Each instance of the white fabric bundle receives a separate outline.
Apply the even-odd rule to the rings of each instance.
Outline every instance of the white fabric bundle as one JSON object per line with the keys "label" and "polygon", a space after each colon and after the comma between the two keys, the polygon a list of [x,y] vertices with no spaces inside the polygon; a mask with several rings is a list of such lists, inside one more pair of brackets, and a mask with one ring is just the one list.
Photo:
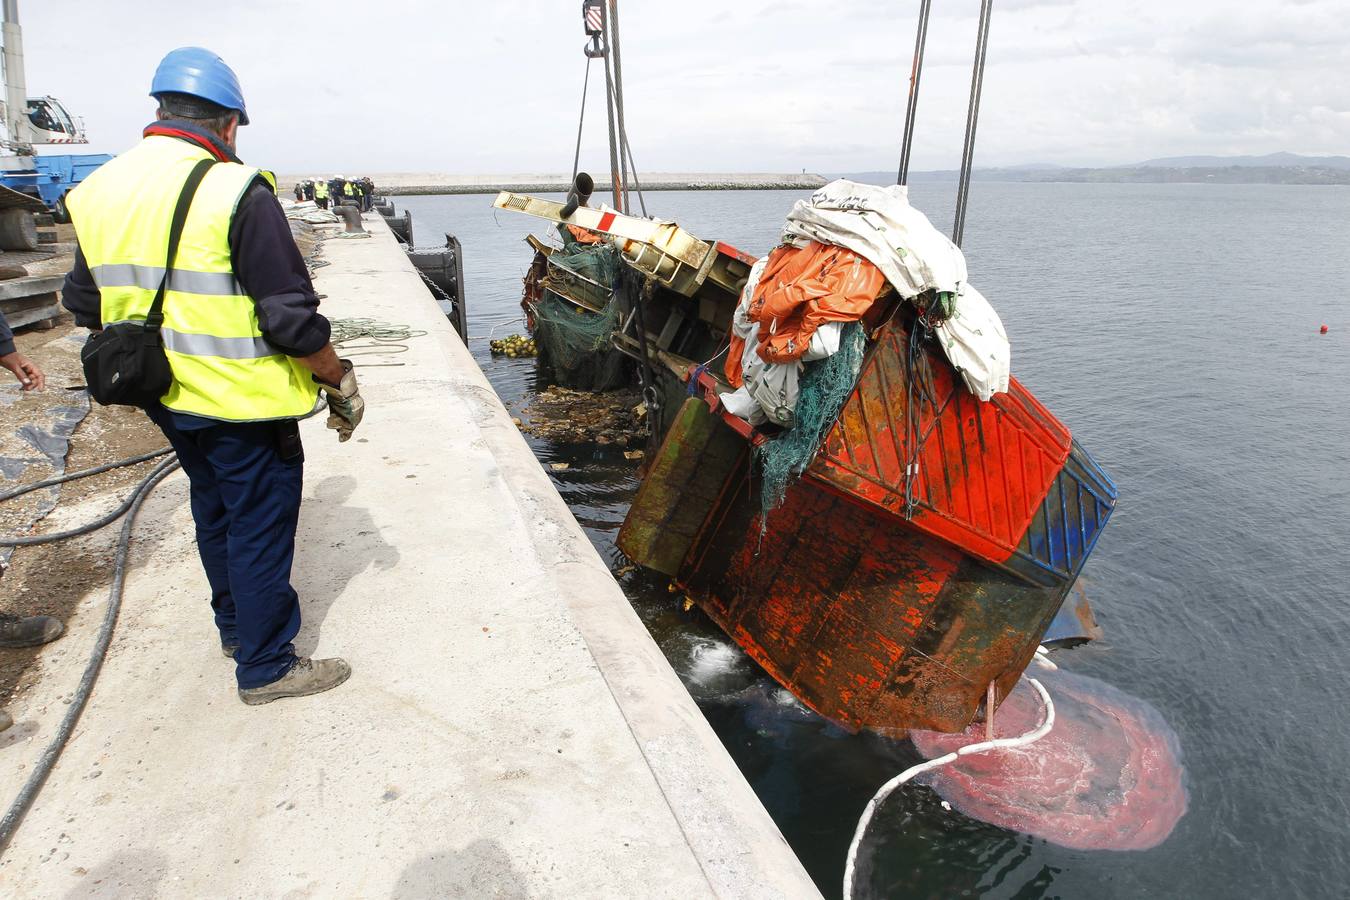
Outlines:
{"label": "white fabric bundle", "polygon": [[877,266],[903,299],[909,300],[928,290],[958,294],[954,315],[935,329],[946,356],[961,375],[968,389],[986,402],[995,393],[1008,391],[1011,347],[999,316],[987,300],[966,281],[967,273],[963,252],[908,203],[907,188],[900,186],[881,187],[839,179],[820,189],[809,200],[797,201],[783,229],[783,241],[800,247],[813,240],[850,249]]}

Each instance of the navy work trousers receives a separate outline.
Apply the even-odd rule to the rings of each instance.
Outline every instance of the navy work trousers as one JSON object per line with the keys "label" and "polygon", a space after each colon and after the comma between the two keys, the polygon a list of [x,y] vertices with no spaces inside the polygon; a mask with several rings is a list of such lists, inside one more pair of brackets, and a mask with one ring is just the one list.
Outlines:
{"label": "navy work trousers", "polygon": [[236,674],[239,688],[261,687],[283,677],[296,662],[293,640],[301,625],[298,597],[290,582],[302,488],[303,460],[295,434],[294,459],[284,459],[278,436],[284,428],[294,429],[295,422],[228,423],[178,414],[157,406],[146,411],[168,438],[190,480],[191,509],[195,523],[198,550],[212,593],[211,603],[222,644],[238,643]]}

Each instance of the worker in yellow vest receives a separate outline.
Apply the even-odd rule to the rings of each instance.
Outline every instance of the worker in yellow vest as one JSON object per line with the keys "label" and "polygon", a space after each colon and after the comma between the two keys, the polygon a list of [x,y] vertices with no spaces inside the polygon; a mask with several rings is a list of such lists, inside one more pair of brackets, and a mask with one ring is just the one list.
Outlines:
{"label": "worker in yellow vest", "polygon": [[313,183],[314,198],[315,202],[319,209],[327,210],[329,194],[327,180],[320,178],[316,178]]}
{"label": "worker in yellow vest", "polygon": [[[360,422],[364,407],[350,362],[338,358],[306,268],[269,180],[235,156],[236,129],[249,121],[237,76],[220,57],[200,47],[170,51],[156,70],[149,93],[159,102],[157,120],[144,130],[142,143],[102,166],[69,194],[68,203],[79,242],[75,264],[64,285],[63,302],[81,325],[94,329],[147,319],[157,293],[163,289],[161,341],[172,373],[171,387],[145,411],[170,440],[189,479],[198,548],[210,587],[222,653],[235,661],[239,697],[249,705],[325,691],[346,681],[351,669],[344,660],[299,658],[291,644],[300,626],[300,605],[290,581],[301,496],[303,456],[297,419],[310,413],[321,391],[329,403],[328,425],[345,441]],[[174,229],[182,228],[175,255],[170,249]],[[185,203],[186,215],[179,225],[175,210]]]}

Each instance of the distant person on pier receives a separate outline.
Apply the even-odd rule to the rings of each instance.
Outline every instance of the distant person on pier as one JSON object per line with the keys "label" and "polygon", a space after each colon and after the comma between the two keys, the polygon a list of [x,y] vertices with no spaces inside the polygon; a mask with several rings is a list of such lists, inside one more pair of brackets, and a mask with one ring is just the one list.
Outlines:
{"label": "distant person on pier", "polygon": [[316,179],[313,183],[313,197],[318,208],[326,210],[328,207],[328,181],[321,179]]}
{"label": "distant person on pier", "polygon": [[[277,199],[259,170],[240,162],[235,152],[237,129],[249,121],[237,76],[220,57],[200,47],[170,51],[155,71],[150,92],[160,105],[140,144],[102,166],[70,193],[68,202],[79,244],[74,267],[65,280],[63,301],[80,325],[100,331],[106,323],[144,321],[160,288],[165,286],[160,335],[173,377],[168,391],[145,411],[171,442],[188,477],[199,554],[206,573],[222,654],[234,660],[239,698],[249,706],[326,691],[344,682],[352,671],[344,660],[299,658],[292,643],[300,627],[300,604],[290,580],[301,499],[304,460],[297,420],[311,411],[320,392],[329,400],[328,425],[345,441],[360,422],[364,406],[349,362],[338,358],[305,265]],[[169,280],[162,274],[174,222],[183,229]],[[189,177],[205,174],[189,198]],[[190,203],[184,220],[175,214],[181,202]],[[166,662],[180,666],[176,650]]]}

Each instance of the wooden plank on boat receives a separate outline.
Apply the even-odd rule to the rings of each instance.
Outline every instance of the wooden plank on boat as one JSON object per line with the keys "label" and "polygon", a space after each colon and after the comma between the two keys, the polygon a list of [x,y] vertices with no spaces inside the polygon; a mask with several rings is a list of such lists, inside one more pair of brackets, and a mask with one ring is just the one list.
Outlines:
{"label": "wooden plank on boat", "polygon": [[672,577],[678,574],[693,542],[720,499],[722,488],[732,471],[742,465],[748,444],[713,414],[703,400],[691,397],[683,404],[636,495],[618,537],[617,545],[632,561]]}

